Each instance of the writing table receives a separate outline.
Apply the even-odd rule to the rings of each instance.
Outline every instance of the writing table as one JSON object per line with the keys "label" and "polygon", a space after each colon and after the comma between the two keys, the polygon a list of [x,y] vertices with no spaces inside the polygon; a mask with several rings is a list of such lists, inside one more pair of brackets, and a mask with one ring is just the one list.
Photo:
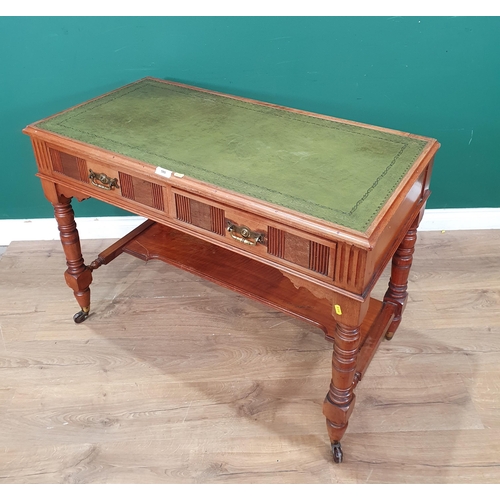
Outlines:
{"label": "writing table", "polygon": [[[67,263],[65,277],[82,309],[73,317],[77,324],[85,320],[90,312],[90,287],[93,272],[124,252],[145,260],[159,259],[319,326],[333,345],[331,382],[323,407],[335,462],[342,462],[343,454],[340,444],[355,403],[354,388],[361,379],[384,336],[390,340],[400,324],[407,297],[407,285],[417,231],[428,196],[432,165],[439,144],[433,139],[329,117],[152,78],[146,78],[26,127],[23,131],[30,136],[45,197],[53,204]],[[71,200],[93,197],[144,217],[148,220],[85,265],[82,255]],[[371,290],[392,258],[391,279],[383,300],[371,299]]]}

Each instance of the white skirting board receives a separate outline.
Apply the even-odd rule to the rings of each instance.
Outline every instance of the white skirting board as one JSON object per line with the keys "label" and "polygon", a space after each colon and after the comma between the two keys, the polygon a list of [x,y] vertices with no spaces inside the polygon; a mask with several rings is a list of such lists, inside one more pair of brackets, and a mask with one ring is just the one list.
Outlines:
{"label": "white skirting board", "polygon": [[[460,209],[429,209],[425,211],[424,217],[420,224],[419,231],[479,230],[500,229],[500,208],[462,208]],[[15,241],[49,240],[60,239],[55,218],[47,219],[12,219],[0,220],[0,246],[6,246]],[[126,216],[122,217],[98,217],[76,218],[77,225],[81,239],[102,239],[106,238],[117,239],[123,236],[143,222],[144,218],[136,216]]]}

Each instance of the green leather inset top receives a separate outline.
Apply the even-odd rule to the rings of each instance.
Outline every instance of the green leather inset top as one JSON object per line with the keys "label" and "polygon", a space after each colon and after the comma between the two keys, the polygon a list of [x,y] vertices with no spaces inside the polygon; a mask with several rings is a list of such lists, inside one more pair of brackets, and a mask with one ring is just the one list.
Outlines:
{"label": "green leather inset top", "polygon": [[38,127],[74,139],[240,193],[285,207],[360,231],[365,231],[428,142],[399,135],[304,115],[185,88],[151,79],[145,79],[81,106],[39,123]]}

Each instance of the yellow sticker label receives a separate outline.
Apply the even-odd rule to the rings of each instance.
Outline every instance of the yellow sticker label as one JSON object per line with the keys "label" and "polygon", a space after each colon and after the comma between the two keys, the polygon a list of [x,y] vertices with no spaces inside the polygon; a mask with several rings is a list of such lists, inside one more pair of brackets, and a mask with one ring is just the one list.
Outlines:
{"label": "yellow sticker label", "polygon": [[342,315],[342,311],[340,305],[336,304],[335,305],[335,311],[337,315]]}

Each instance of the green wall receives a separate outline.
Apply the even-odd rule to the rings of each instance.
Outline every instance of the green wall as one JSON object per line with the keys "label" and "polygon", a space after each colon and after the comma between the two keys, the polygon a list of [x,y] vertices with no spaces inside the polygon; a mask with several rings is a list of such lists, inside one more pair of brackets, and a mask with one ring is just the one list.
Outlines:
{"label": "green wall", "polygon": [[[500,170],[498,148],[500,144],[500,17],[115,17],[0,17],[0,219],[51,217],[52,211],[35,177],[36,168],[29,139],[20,132],[25,125],[110,90],[148,75],[178,81],[261,100],[438,138],[442,145],[435,163],[429,207],[500,207]],[[117,215],[125,212],[90,199],[76,207],[78,216]]]}

